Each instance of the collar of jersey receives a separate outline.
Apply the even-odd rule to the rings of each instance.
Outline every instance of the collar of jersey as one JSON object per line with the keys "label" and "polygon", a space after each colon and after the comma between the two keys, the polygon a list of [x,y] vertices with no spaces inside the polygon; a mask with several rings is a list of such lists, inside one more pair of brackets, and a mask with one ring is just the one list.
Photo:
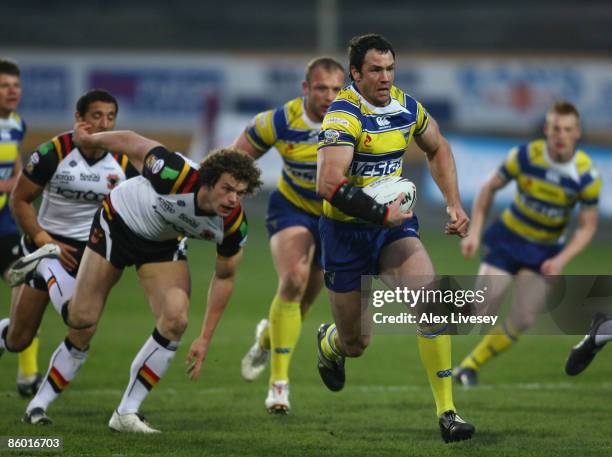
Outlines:
{"label": "collar of jersey", "polygon": [[365,99],[359,91],[354,81],[350,86],[350,87],[357,95],[364,106],[373,114],[395,114],[402,111],[410,114],[410,112],[404,107],[401,104],[397,99],[391,98],[391,102],[387,105],[383,107],[374,106],[369,102]]}
{"label": "collar of jersey", "polygon": [[302,97],[302,118],[306,125],[311,129],[313,129],[320,130],[322,123],[318,123],[311,120],[308,116],[306,106],[306,97]]}
{"label": "collar of jersey", "polygon": [[552,169],[563,175],[570,177],[578,181],[579,179],[577,169],[575,164],[576,156],[576,150],[570,161],[564,163],[553,160],[549,155],[546,141],[544,141],[543,150],[543,154],[545,158],[551,169]]}
{"label": "collar of jersey", "polygon": [[0,118],[0,128],[5,129],[17,129],[21,127],[20,122],[18,118],[18,116],[15,112],[11,112],[7,118]]}

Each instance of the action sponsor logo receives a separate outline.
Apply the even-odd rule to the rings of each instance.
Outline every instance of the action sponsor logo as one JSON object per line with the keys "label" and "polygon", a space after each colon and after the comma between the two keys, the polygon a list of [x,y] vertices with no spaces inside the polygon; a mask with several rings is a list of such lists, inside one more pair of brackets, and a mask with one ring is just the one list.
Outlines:
{"label": "action sponsor logo", "polygon": [[380,162],[368,162],[352,161],[350,168],[350,176],[375,177],[386,176],[392,174],[401,168],[402,164],[402,157],[394,159]]}
{"label": "action sponsor logo", "polygon": [[188,225],[194,229],[196,229],[197,228],[199,224],[193,219],[189,217],[183,213],[182,212],[179,216],[179,220],[183,221],[184,222]]}
{"label": "action sponsor logo", "polygon": [[147,156],[144,166],[150,170],[151,170],[153,166],[156,162],[158,160],[156,156],[152,154],[151,154]]}
{"label": "action sponsor logo", "polygon": [[165,164],[165,163],[163,159],[159,159],[155,161],[151,167],[151,170],[152,174],[157,174],[161,171]]}
{"label": "action sponsor logo", "polygon": [[158,197],[158,203],[162,210],[168,213],[174,214],[176,211],[173,206],[172,202],[169,201],[161,197]]}
{"label": "action sponsor logo", "polygon": [[89,173],[91,174],[84,173],[80,173],[80,180],[86,182],[99,182],[100,180],[100,175],[95,173]]}
{"label": "action sponsor logo", "polygon": [[70,174],[70,172],[66,171],[62,171],[64,172],[59,173],[54,176],[54,180],[57,181],[64,183],[71,182],[75,181],[75,176]]}
{"label": "action sponsor logo", "polygon": [[330,117],[325,119],[325,124],[339,124],[343,126],[348,127],[350,126],[350,123],[345,119],[337,117]]}
{"label": "action sponsor logo", "polygon": [[58,186],[55,189],[55,193],[67,199],[81,200],[87,202],[100,202],[106,197],[107,193],[97,193],[90,190],[85,192],[85,191],[69,189]]}
{"label": "action sponsor logo", "polygon": [[376,122],[379,128],[380,129],[385,128],[391,125],[391,121],[389,120],[388,116],[377,116],[376,118]]}
{"label": "action sponsor logo", "polygon": [[34,152],[31,156],[30,158],[30,162],[32,165],[36,165],[39,163],[40,159],[40,157],[38,152]]}

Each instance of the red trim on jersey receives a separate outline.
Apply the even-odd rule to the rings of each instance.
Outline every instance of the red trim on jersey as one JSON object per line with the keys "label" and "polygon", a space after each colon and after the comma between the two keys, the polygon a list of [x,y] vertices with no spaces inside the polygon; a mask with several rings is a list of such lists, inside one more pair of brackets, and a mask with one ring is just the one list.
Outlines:
{"label": "red trim on jersey", "polygon": [[177,193],[188,193],[193,187],[197,181],[199,176],[199,173],[193,172],[185,184],[181,187]]}
{"label": "red trim on jersey", "polygon": [[226,217],[224,219],[224,226],[230,225],[235,219],[237,215],[239,215],[242,209],[240,205],[239,205]]}

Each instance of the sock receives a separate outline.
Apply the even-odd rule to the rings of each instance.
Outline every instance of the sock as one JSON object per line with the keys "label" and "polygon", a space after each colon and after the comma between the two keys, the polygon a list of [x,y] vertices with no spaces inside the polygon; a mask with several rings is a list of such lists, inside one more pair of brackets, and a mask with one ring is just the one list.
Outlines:
{"label": "sock", "polygon": [[302,324],[300,306],[299,302],[291,302],[285,301],[277,294],[274,298],[270,309],[269,320],[269,329],[271,349],[271,365],[270,384],[277,381],[289,381],[289,367],[291,358],[300,335]]}
{"label": "sock", "polygon": [[38,374],[38,363],[37,363],[39,344],[39,339],[37,335],[32,341],[29,347],[18,354],[18,377],[21,379],[26,379]]}
{"label": "sock", "polygon": [[1,320],[0,321],[0,350],[5,350],[6,348],[6,338],[10,322],[10,318],[5,318]]}
{"label": "sock", "polygon": [[270,326],[268,325],[264,330],[260,336],[259,343],[260,347],[262,347],[265,349],[270,350],[271,346],[270,331]]}
{"label": "sock", "polygon": [[466,368],[477,370],[492,358],[507,349],[517,341],[519,334],[513,330],[510,322],[505,322],[501,326],[497,326],[492,330],[490,334],[486,335],[470,354],[461,362],[460,366]]}
{"label": "sock", "polygon": [[602,345],[608,341],[612,340],[612,319],[603,322],[599,327],[595,336],[595,345]]}
{"label": "sock", "polygon": [[337,342],[337,329],[335,323],[329,326],[323,339],[321,345],[323,355],[329,359],[334,361],[338,361],[343,355],[338,347]]}
{"label": "sock", "polygon": [[82,350],[76,348],[67,337],[59,346],[53,354],[51,359],[49,368],[44,381],[39,390],[29,404],[26,411],[30,411],[34,408],[40,407],[46,411],[48,407],[70,383],[74,378],[86,360],[89,348]]}
{"label": "sock", "polygon": [[42,259],[37,266],[36,271],[47,283],[48,292],[53,306],[60,316],[62,315],[62,308],[64,304],[70,300],[74,292],[76,280],[70,275],[66,271],[62,266],[58,259]]}
{"label": "sock", "polygon": [[123,414],[134,413],[138,411],[140,406],[152,388],[156,385],[167,369],[176,354],[179,342],[177,341],[171,341],[162,336],[155,327],[152,335],[146,342],[133,361],[130,372],[130,379],[121,401],[117,409],[119,414]]}
{"label": "sock", "polygon": [[446,330],[446,326],[435,333],[420,333],[418,337],[418,344],[421,360],[427,374],[435,402],[438,416],[449,410],[456,411],[453,401],[452,382],[451,341],[450,335],[441,333]]}

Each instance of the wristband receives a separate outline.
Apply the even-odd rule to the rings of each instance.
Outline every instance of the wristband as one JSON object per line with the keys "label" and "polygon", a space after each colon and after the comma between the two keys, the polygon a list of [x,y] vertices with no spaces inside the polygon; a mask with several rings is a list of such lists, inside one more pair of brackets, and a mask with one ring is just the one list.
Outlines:
{"label": "wristband", "polygon": [[373,198],[364,193],[363,190],[345,181],[338,187],[329,201],[332,205],[348,215],[360,218],[360,219],[380,225],[384,225],[387,221],[388,211],[388,206],[376,202]]}

